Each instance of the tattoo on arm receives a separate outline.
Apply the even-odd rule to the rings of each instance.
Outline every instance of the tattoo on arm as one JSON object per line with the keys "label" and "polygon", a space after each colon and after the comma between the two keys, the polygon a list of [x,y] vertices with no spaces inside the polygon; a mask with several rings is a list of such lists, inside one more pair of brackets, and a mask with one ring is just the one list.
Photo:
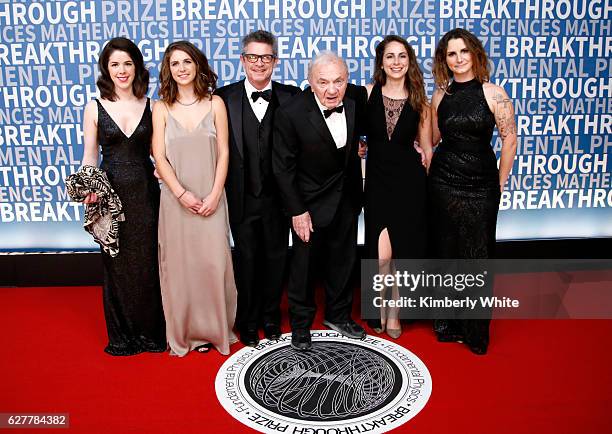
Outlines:
{"label": "tattoo on arm", "polygon": [[496,93],[493,99],[496,105],[496,109],[495,118],[501,137],[505,138],[509,135],[516,134],[516,125],[511,100],[500,93]]}

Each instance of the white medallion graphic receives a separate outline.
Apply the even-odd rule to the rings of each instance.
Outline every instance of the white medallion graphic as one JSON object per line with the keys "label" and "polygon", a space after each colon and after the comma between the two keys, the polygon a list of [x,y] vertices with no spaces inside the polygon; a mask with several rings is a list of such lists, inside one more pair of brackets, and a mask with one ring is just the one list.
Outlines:
{"label": "white medallion graphic", "polygon": [[374,336],[368,336],[362,341],[346,338],[332,330],[313,330],[312,334],[313,350],[302,352],[294,350],[290,347],[291,335],[286,333],[279,341],[263,341],[255,348],[247,347],[230,356],[217,373],[215,386],[218,399],[227,412],[245,425],[263,433],[335,434],[343,432],[367,432],[371,434],[382,433],[394,429],[410,420],[426,405],[432,390],[432,381],[428,369],[417,356],[402,346]]}

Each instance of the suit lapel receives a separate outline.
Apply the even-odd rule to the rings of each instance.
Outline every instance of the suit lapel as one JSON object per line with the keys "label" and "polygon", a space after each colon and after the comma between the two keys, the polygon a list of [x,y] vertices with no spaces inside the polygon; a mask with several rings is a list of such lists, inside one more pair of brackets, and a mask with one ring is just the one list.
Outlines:
{"label": "suit lapel", "polygon": [[233,92],[228,97],[228,108],[229,116],[235,143],[241,157],[243,158],[243,136],[242,113],[243,95],[245,91],[244,86],[244,79],[238,83]]}
{"label": "suit lapel", "polygon": [[308,93],[307,98],[309,102],[308,107],[308,113],[307,117],[310,122],[314,127],[314,129],[321,137],[331,150],[335,150],[336,146],[335,142],[331,133],[318,106],[313,92],[309,90]]}
{"label": "suit lapel", "polygon": [[345,156],[345,168],[348,163],[349,159],[352,152],[357,152],[353,148],[353,142],[354,144],[353,136],[355,128],[355,114],[356,106],[355,101],[351,98],[345,97],[343,101],[343,105],[345,106],[345,110],[347,126],[347,140]]}
{"label": "suit lapel", "polygon": [[345,97],[343,101],[344,108],[347,125],[347,151],[349,151],[352,145],[355,126],[355,111],[356,109],[354,100],[350,98]]}
{"label": "suit lapel", "polygon": [[284,94],[277,84],[272,80],[272,90],[271,99],[268,105],[265,116],[273,115],[275,110],[279,106],[284,102],[284,97],[283,99]]}
{"label": "suit lapel", "polygon": [[272,81],[272,85],[273,95],[276,96],[277,101],[279,106],[283,104],[286,101],[293,95],[286,91],[280,86],[276,82]]}

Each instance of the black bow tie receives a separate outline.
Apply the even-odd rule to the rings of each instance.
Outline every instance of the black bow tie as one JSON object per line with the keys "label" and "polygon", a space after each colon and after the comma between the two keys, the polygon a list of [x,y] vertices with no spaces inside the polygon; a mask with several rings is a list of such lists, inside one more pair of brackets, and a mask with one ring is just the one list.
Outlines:
{"label": "black bow tie", "polygon": [[341,105],[331,109],[324,109],[323,113],[325,117],[325,118],[329,118],[334,112],[341,113],[343,112],[343,105]]}
{"label": "black bow tie", "polygon": [[268,102],[271,100],[271,96],[272,90],[270,89],[266,89],[268,90],[260,91],[255,91],[251,93],[251,97],[254,103],[255,102],[261,97],[263,99]]}

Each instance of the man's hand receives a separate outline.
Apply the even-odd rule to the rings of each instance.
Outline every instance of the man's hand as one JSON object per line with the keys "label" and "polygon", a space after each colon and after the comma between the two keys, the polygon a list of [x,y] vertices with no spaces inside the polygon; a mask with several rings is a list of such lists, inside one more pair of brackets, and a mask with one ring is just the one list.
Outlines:
{"label": "man's hand", "polygon": [[300,215],[292,217],[292,222],[293,228],[296,233],[302,241],[306,243],[309,242],[310,237],[310,233],[313,232],[313,228],[311,218],[308,211]]}
{"label": "man's hand", "polygon": [[367,143],[361,140],[359,141],[358,154],[361,159],[365,158],[367,154]]}

